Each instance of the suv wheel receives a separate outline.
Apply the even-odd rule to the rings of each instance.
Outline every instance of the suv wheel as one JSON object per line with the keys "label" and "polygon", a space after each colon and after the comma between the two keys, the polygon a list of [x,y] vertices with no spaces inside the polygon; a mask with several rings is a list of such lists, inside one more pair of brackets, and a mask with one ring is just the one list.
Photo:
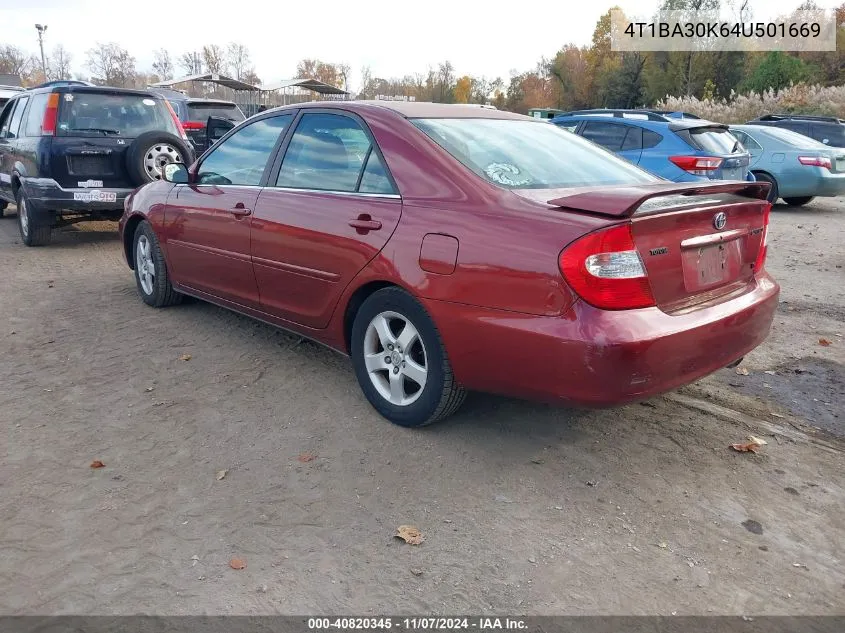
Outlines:
{"label": "suv wheel", "polygon": [[424,426],[452,414],[463,402],[467,392],[456,383],[443,343],[432,319],[418,302],[403,290],[393,287],[377,291],[363,303],[355,317],[351,337],[351,353],[353,365],[360,387],[371,404],[381,415],[397,425],[408,427]]}
{"label": "suv wheel", "polygon": [[139,186],[154,181],[163,179],[164,168],[167,164],[176,163],[189,163],[191,156],[190,151],[186,144],[179,138],[169,133],[152,131],[142,134],[132,143],[127,152],[127,170],[132,181]]}
{"label": "suv wheel", "polygon": [[174,290],[170,282],[165,260],[157,238],[150,224],[146,221],[142,221],[136,229],[133,241],[133,256],[134,270],[138,291],[144,302],[153,307],[163,307],[178,304],[183,298],[182,294]]}
{"label": "suv wheel", "polygon": [[44,214],[38,213],[36,209],[31,206],[22,188],[17,192],[17,209],[18,225],[22,241],[27,246],[39,246],[49,244],[51,237],[52,228],[49,222],[49,217],[45,223]]}
{"label": "suv wheel", "polygon": [[788,205],[793,206],[799,207],[807,204],[813,200],[815,196],[806,196],[802,197],[792,197],[784,198],[784,200]]}

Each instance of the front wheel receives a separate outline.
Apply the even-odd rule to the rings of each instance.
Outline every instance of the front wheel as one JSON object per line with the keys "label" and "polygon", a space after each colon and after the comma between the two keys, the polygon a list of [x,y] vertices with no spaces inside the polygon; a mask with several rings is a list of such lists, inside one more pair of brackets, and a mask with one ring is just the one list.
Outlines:
{"label": "front wheel", "polygon": [[171,284],[163,255],[157,238],[150,224],[146,221],[142,221],[136,229],[133,242],[133,258],[135,278],[139,294],[145,303],[154,307],[163,307],[177,304],[181,302],[183,295],[174,290]]}
{"label": "front wheel", "polygon": [[365,300],[357,313],[352,327],[351,348],[353,366],[360,386],[368,400],[381,415],[397,425],[408,427],[424,426],[451,415],[463,403],[466,393],[456,382],[444,347],[434,322],[419,303],[405,291],[395,287],[379,290]]}
{"label": "front wheel", "polygon": [[784,198],[784,201],[789,205],[798,207],[806,205],[814,199],[814,196],[804,196],[802,197],[794,197]]}
{"label": "front wheel", "polygon": [[31,206],[27,196],[21,188],[17,194],[17,208],[18,226],[22,241],[27,247],[48,245],[51,242],[52,230],[49,214],[38,213],[36,209]]}

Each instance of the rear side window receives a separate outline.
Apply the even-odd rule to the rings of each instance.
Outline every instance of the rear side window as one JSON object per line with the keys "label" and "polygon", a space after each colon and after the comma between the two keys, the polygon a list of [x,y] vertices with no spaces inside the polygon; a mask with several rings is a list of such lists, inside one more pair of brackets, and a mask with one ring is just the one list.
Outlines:
{"label": "rear side window", "polygon": [[390,194],[395,193],[394,188],[388,176],[385,168],[376,151],[370,151],[370,152],[358,189],[360,193]]}
{"label": "rear side window", "polygon": [[33,95],[26,121],[26,130],[25,135],[31,137],[40,136],[42,133],[42,125],[49,97],[49,93],[42,93]]}
{"label": "rear side window", "polygon": [[702,150],[718,154],[729,154],[742,151],[741,145],[736,138],[727,129],[713,128],[694,128],[689,130],[689,134],[692,141],[695,146]]}
{"label": "rear side window", "polygon": [[643,132],[641,128],[633,127],[629,127],[622,145],[622,151],[629,150],[638,150],[642,149],[643,139]]}
{"label": "rear side window", "polygon": [[594,142],[611,151],[620,151],[628,129],[626,126],[611,123],[587,121],[580,134],[585,138]]}
{"label": "rear side window", "polygon": [[365,161],[370,150],[369,138],[359,124],[351,118],[341,115],[316,113],[303,115],[286,152],[277,180],[277,186],[315,190],[353,192],[357,191]]}
{"label": "rear side window", "polygon": [[80,92],[63,93],[60,98],[59,122],[57,132],[58,136],[117,136],[134,138],[149,131],[162,131],[178,136],[178,131],[164,100],[142,95],[112,93]]}
{"label": "rear side window", "polygon": [[17,106],[12,114],[9,127],[5,137],[9,138],[18,138],[20,135],[19,130],[24,111],[29,100],[29,97],[22,97],[17,102]]}
{"label": "rear side window", "polygon": [[16,105],[16,101],[8,101],[0,112],[0,138],[6,138],[12,114],[12,113]]}
{"label": "rear side window", "polygon": [[648,149],[657,146],[663,139],[662,135],[658,133],[648,130],[643,130],[643,149]]}
{"label": "rear side window", "polygon": [[244,115],[235,105],[219,104],[211,103],[207,104],[203,103],[188,103],[188,120],[205,122],[210,117],[221,118],[239,122],[245,119]]}
{"label": "rear side window", "polygon": [[199,168],[198,178],[199,184],[259,186],[269,158],[281,136],[292,121],[293,115],[283,115],[259,120],[245,126],[215,146],[209,155],[204,159]]}
{"label": "rear side window", "polygon": [[810,129],[810,136],[814,139],[829,145],[838,147],[845,146],[845,125],[837,124],[811,124]]}

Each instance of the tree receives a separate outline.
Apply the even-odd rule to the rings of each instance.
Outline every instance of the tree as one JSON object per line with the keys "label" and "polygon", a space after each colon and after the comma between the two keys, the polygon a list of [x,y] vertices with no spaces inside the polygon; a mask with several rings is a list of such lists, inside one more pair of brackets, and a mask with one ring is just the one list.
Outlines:
{"label": "tree", "polygon": [[239,43],[232,42],[228,45],[226,57],[228,66],[236,79],[242,80],[246,74],[252,71],[250,55],[247,47]]}
{"label": "tree", "polygon": [[449,102],[452,100],[452,96],[454,77],[454,67],[448,60],[439,64],[437,75],[437,79],[439,94],[439,102]]}
{"label": "tree", "polygon": [[[296,78],[312,78],[334,86],[339,87],[343,84],[344,80],[341,70],[341,65],[324,62],[316,59],[303,59],[298,64]],[[344,66],[347,76],[349,71],[348,66]]]}
{"label": "tree", "polygon": [[454,99],[455,103],[460,103],[465,104],[470,102],[472,92],[473,80],[468,76],[463,76],[457,80],[454,89]]}
{"label": "tree", "polygon": [[358,98],[361,99],[372,98],[374,95],[372,91],[373,86],[371,86],[372,78],[372,73],[370,67],[365,65],[360,69],[360,85],[358,93]]}
{"label": "tree", "polygon": [[194,75],[203,73],[203,67],[201,55],[195,51],[193,52],[186,52],[181,55],[179,59],[179,63],[186,75]]}
{"label": "tree", "polygon": [[168,80],[173,79],[174,69],[173,64],[169,52],[165,49],[159,49],[154,52],[153,70],[161,80]]}
{"label": "tree", "polygon": [[86,66],[92,73],[92,81],[99,85],[107,85],[125,87],[133,84],[136,73],[135,66],[135,58],[126,50],[121,47],[116,43],[97,43],[94,48],[88,50]]}
{"label": "tree", "polygon": [[48,67],[48,75],[50,80],[63,80],[71,78],[71,67],[72,55],[60,44],[54,48],[49,60]]}
{"label": "tree", "polygon": [[552,90],[556,107],[567,110],[584,108],[589,107],[591,100],[591,90],[592,78],[590,72],[588,57],[589,49],[572,44],[568,44],[562,48],[548,64],[548,73],[554,79]]}
{"label": "tree", "polygon": [[207,73],[221,74],[225,74],[227,70],[227,66],[224,52],[221,46],[214,44],[203,46],[202,51],[203,62]]}
{"label": "tree", "polygon": [[25,80],[40,64],[34,56],[30,55],[18,48],[10,45],[0,47],[0,74],[10,74],[18,76]]}
{"label": "tree", "polygon": [[781,51],[772,51],[767,54],[745,83],[745,87],[756,92],[762,92],[770,89],[776,91],[811,78],[813,69],[797,57],[785,54]]}

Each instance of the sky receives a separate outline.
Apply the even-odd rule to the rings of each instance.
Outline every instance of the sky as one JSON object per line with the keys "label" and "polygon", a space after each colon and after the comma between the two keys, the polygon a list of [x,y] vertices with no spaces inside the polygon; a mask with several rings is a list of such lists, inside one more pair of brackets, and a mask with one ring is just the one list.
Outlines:
{"label": "sky", "polygon": [[[427,0],[408,4],[397,0],[320,0],[313,2],[206,0],[148,0],[136,3],[131,0],[27,0],[0,0],[0,45],[10,44],[38,54],[36,23],[46,24],[45,47],[47,54],[60,42],[71,52],[74,71],[84,71],[85,52],[97,42],[116,41],[134,56],[139,70],[151,70],[154,49],[169,48],[174,59],[187,50],[200,50],[203,44],[239,42],[247,46],[259,77],[267,84],[294,76],[299,59],[310,58],[351,65],[350,89],[357,89],[362,65],[370,66],[373,76],[386,78],[425,71],[443,60],[451,61],[458,76],[469,74],[508,79],[512,71],[532,70],[542,56],[551,57],[566,43],[589,44],[597,19],[615,3],[631,15],[650,16],[659,4],[658,0],[519,2],[511,0]],[[801,0],[750,0],[756,19],[792,12]],[[816,0],[824,8],[836,7],[843,0]]]}

